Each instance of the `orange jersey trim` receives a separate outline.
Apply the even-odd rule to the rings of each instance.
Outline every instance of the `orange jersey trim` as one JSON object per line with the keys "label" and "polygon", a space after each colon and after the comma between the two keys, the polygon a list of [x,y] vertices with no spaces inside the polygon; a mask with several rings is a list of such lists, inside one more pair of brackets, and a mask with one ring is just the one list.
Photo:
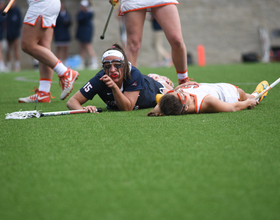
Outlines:
{"label": "orange jersey trim", "polygon": [[189,93],[190,95],[190,96],[194,97],[195,105],[195,112],[197,115],[197,96],[194,94]]}
{"label": "orange jersey trim", "polygon": [[239,102],[240,100],[240,96],[238,90],[239,87],[234,85],[230,83],[229,84],[231,85],[235,87],[236,87],[236,91],[238,99]]}
{"label": "orange jersey trim", "polygon": [[206,95],[202,100],[200,106],[198,113],[202,112],[201,111],[202,106],[205,98],[210,95]]}
{"label": "orange jersey trim", "polygon": [[197,97],[195,94],[191,94],[190,92],[190,96],[194,97],[195,105],[195,113],[198,114],[201,112],[202,105],[204,101],[204,99],[208,96],[210,95],[206,95],[202,100],[200,104],[199,110],[198,108],[198,104]]}
{"label": "orange jersey trim", "polygon": [[171,2],[173,3],[167,3],[156,5],[143,7],[129,10],[122,13],[120,10],[119,15],[124,15],[126,13],[134,11],[146,9],[151,8],[163,6],[168,5],[175,4],[179,4],[181,3],[177,3]]}

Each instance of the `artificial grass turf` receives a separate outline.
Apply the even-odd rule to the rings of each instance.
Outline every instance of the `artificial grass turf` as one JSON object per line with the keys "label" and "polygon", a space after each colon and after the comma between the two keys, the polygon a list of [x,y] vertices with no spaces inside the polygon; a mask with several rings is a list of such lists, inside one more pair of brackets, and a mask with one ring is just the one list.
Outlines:
{"label": "artificial grass turf", "polygon": [[[82,114],[22,120],[5,120],[5,113],[21,110],[34,110],[34,104],[25,104],[17,103],[17,98],[29,95],[28,91],[39,83],[15,81],[15,77],[24,77],[30,80],[38,80],[38,73],[30,71],[23,71],[19,73],[0,74],[2,84],[0,90],[1,115],[0,160],[0,219],[255,219],[279,219],[280,193],[279,189],[280,175],[279,129],[280,84],[272,89],[267,96],[255,109],[238,112],[228,113],[162,117],[146,117],[147,109],[130,112],[117,112],[104,110],[106,105],[98,98],[94,98],[93,103],[104,109],[101,114]],[[199,82],[228,82],[239,86],[247,92],[252,92],[260,81],[266,79],[270,84],[279,77],[280,64],[252,64],[248,65],[228,65],[199,67],[189,66],[189,75]],[[49,104],[38,103],[37,108],[44,112],[66,110],[66,102],[56,98]],[[176,76],[173,68],[139,68],[144,74],[153,72],[168,76],[176,83]],[[77,91],[94,74],[89,71],[82,71],[73,91]],[[51,94],[58,97],[61,93],[55,77]]]}

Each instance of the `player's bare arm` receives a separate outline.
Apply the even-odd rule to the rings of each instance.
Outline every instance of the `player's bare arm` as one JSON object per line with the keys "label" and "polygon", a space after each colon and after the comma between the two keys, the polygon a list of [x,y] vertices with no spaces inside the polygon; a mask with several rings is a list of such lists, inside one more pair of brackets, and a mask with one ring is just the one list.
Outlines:
{"label": "player's bare arm", "polygon": [[253,99],[248,99],[244,101],[236,102],[232,103],[228,103],[221,101],[215,97],[210,95],[208,95],[204,100],[201,107],[201,113],[209,113],[228,112],[233,112],[247,109],[248,108],[252,109],[253,108],[258,104],[258,101]]}
{"label": "player's bare arm", "polygon": [[88,110],[91,113],[96,113],[96,106],[88,106],[84,107],[82,106],[84,103],[88,101],[88,99],[84,97],[80,91],[77,91],[76,94],[75,94],[69,99],[67,103],[67,107],[71,110],[77,110],[84,109]]}

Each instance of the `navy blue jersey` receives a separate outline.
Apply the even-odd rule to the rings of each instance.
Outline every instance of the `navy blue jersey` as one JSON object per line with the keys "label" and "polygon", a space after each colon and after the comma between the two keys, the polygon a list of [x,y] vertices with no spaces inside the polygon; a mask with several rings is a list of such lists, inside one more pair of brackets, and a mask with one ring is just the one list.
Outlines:
{"label": "navy blue jersey", "polygon": [[3,38],[3,33],[4,25],[6,18],[7,17],[1,16],[0,17],[0,40],[4,39]]}
{"label": "navy blue jersey", "polygon": [[21,12],[19,8],[17,6],[12,8],[11,8],[7,14],[7,20],[6,18],[7,26],[7,39],[8,41],[12,41],[20,37],[20,33],[22,24]]}
{"label": "navy blue jersey", "polygon": [[77,16],[78,27],[77,30],[76,37],[80,42],[85,43],[89,43],[91,42],[94,35],[94,25],[92,21],[94,18],[94,13],[92,12],[88,12],[80,11]]}
{"label": "navy blue jersey", "polygon": [[[153,108],[156,104],[156,94],[162,93],[163,85],[151,78],[145,75],[142,75],[138,69],[132,66],[131,73],[131,79],[123,80],[123,84],[121,90],[122,92],[127,91],[127,92],[132,91],[136,91],[140,90],[139,96],[135,108]],[[118,108],[111,90],[103,81],[100,81],[100,78],[105,74],[104,70],[101,70],[80,89],[80,93],[81,92],[85,98],[92,100],[97,93],[101,99],[112,109],[118,109]]]}
{"label": "navy blue jersey", "polygon": [[162,29],[158,22],[157,21],[153,16],[152,18],[152,27],[154,31],[162,31]]}

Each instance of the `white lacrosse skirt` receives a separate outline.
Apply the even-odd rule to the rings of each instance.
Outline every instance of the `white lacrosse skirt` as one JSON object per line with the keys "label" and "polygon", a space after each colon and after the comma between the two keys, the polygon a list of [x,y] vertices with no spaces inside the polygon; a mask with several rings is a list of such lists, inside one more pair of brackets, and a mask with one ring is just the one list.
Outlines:
{"label": "white lacrosse skirt", "polygon": [[120,15],[122,15],[125,13],[133,11],[145,9],[149,9],[154,7],[158,7],[171,4],[178,4],[180,3],[176,0],[122,0],[121,2],[121,6]]}
{"label": "white lacrosse skirt", "polygon": [[45,28],[55,27],[56,23],[56,20],[60,10],[61,4],[60,0],[36,0],[38,1],[32,0],[28,0],[29,7],[25,16],[23,23],[25,24],[29,24],[33,26],[35,25],[37,21],[40,16],[42,17],[42,27]]}

